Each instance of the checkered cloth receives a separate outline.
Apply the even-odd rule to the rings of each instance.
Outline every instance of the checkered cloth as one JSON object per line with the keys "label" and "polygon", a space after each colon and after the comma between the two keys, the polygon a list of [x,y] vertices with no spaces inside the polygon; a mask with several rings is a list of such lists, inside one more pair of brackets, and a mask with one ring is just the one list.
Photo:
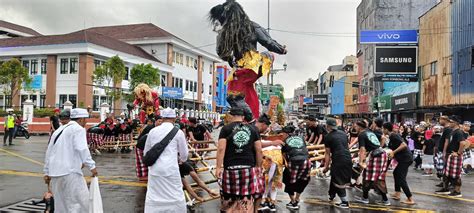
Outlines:
{"label": "checkered cloth", "polygon": [[387,172],[388,158],[386,153],[382,152],[381,156],[377,157],[372,157],[370,153],[369,152],[369,156],[367,160],[367,166],[364,170],[363,172],[363,176],[367,182],[368,181],[385,180],[386,172]]}
{"label": "checkered cloth", "polygon": [[136,159],[136,173],[138,178],[148,177],[148,168],[143,162],[143,150],[142,150],[138,148],[135,149]]}
{"label": "checkered cloth", "polygon": [[133,137],[133,135],[131,134],[119,134],[118,136],[118,140],[122,142],[131,142]]}
{"label": "checkered cloth", "polygon": [[423,157],[423,150],[418,149],[414,149],[413,158],[414,159],[416,159],[419,154],[420,158]]}
{"label": "checkered cloth", "polygon": [[298,181],[296,180],[308,180],[308,179],[310,176],[311,161],[308,159],[303,162],[298,164],[293,163],[290,161],[288,165],[288,167],[290,171],[290,183],[294,183]]}
{"label": "checkered cloth", "polygon": [[93,133],[89,133],[88,131],[87,135],[87,139],[88,145],[89,145],[91,149],[99,149],[103,144],[103,135],[101,134]]}
{"label": "checkered cloth", "polygon": [[231,169],[224,169],[222,174],[221,185],[221,193],[225,196],[245,196],[262,194],[264,191],[264,179],[261,173],[261,168],[254,167],[250,168],[229,170]]}
{"label": "checkered cloth", "polygon": [[461,177],[462,167],[463,157],[461,156],[456,156],[450,155],[447,160],[446,167],[444,171],[444,175],[451,178],[459,178]]}
{"label": "checkered cloth", "polygon": [[463,152],[463,159],[466,160],[470,159],[471,157],[471,149],[465,149]]}
{"label": "checkered cloth", "polygon": [[[196,149],[210,148],[209,147],[209,143],[202,143],[200,144],[193,144],[193,148]],[[204,152],[201,151],[197,152],[197,154],[202,155],[203,153]]]}
{"label": "checkered cloth", "polygon": [[105,143],[110,142],[108,143],[113,142],[115,141],[115,136],[113,135],[104,135],[103,138],[103,142]]}
{"label": "checkered cloth", "polygon": [[435,153],[435,155],[433,157],[435,169],[436,169],[438,174],[442,175],[444,171],[444,167],[445,165],[444,160],[442,156],[443,156],[443,153],[441,152],[437,152],[439,153]]}

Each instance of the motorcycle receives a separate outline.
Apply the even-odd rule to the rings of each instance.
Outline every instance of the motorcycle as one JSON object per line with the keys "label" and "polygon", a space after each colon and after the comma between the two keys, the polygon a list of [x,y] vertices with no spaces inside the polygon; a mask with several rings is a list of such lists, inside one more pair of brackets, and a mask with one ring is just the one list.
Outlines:
{"label": "motorcycle", "polygon": [[17,126],[17,129],[15,137],[25,137],[25,139],[29,139],[30,135],[28,129],[28,124],[26,123],[22,123],[21,125]]}

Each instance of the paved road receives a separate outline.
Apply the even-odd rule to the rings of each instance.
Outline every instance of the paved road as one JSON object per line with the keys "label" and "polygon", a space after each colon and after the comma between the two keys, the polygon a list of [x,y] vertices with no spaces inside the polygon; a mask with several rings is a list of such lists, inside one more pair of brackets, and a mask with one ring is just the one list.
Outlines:
{"label": "paved road", "polygon": [[[0,208],[15,203],[33,198],[40,198],[46,189],[42,179],[42,165],[48,137],[44,136],[34,136],[29,140],[17,139],[14,146],[0,147]],[[94,156],[100,176],[103,201],[106,212],[143,212],[146,185],[136,181],[135,174],[134,153],[123,154],[117,153],[104,153],[99,156]],[[401,205],[397,201],[391,200],[393,205],[389,207],[373,205],[352,204],[351,212],[417,211],[474,212],[472,207],[474,203],[474,175],[463,176],[463,198],[458,199],[435,195],[435,185],[439,181],[434,177],[422,177],[421,172],[410,170],[408,179],[418,204],[414,206]],[[348,212],[348,210],[341,210],[333,207],[323,200],[327,199],[328,180],[322,180],[313,178],[303,196],[303,202],[299,212]],[[218,199],[195,206],[195,212],[217,212],[219,204]],[[278,212],[289,212],[284,207],[289,200],[286,195],[280,192],[277,199],[279,199]],[[390,172],[387,178],[390,192],[393,192],[393,179]],[[348,191],[350,199],[355,195],[359,196],[361,192],[353,189]],[[208,173],[201,173],[202,179],[207,180],[212,177]],[[217,190],[217,184],[211,184],[210,187]],[[371,201],[378,197],[372,194]],[[89,171],[84,171],[84,175],[90,175]],[[202,196],[208,196],[204,192]]]}

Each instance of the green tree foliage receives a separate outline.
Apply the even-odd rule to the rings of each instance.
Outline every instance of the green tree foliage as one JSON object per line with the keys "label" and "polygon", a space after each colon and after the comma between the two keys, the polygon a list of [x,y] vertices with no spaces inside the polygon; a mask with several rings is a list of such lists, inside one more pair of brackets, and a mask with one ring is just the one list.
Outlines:
{"label": "green tree foliage", "polygon": [[116,88],[115,85],[123,80],[126,74],[125,65],[122,59],[118,56],[113,56],[102,66],[97,67],[94,71],[92,77],[94,84],[98,85],[103,87],[107,96],[113,100],[120,99],[122,92],[122,88]]}
{"label": "green tree foliage", "polygon": [[0,84],[3,88],[3,93],[6,95],[10,95],[10,97],[14,97],[18,95],[23,87],[23,83],[27,87],[32,83],[32,79],[29,75],[28,69],[22,66],[21,62],[18,59],[14,58],[1,64],[0,69]]}
{"label": "green tree foliage", "polygon": [[130,77],[129,88],[131,92],[127,97],[127,101],[131,102],[134,100],[134,96],[133,91],[136,86],[141,83],[145,83],[146,84],[151,88],[153,88],[159,85],[160,85],[160,73],[158,69],[153,67],[151,64],[138,64],[133,67],[130,72]]}

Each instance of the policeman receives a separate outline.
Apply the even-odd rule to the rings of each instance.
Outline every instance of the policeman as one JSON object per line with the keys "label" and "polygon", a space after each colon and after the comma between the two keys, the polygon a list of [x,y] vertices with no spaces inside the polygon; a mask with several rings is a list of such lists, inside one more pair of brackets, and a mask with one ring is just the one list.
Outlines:
{"label": "policeman", "polygon": [[13,135],[14,131],[15,123],[15,119],[13,115],[13,109],[7,109],[6,112],[7,112],[7,116],[4,119],[4,138],[3,143],[4,141],[4,146],[8,145],[6,143],[7,136],[9,139],[9,145],[13,145],[12,142]]}

